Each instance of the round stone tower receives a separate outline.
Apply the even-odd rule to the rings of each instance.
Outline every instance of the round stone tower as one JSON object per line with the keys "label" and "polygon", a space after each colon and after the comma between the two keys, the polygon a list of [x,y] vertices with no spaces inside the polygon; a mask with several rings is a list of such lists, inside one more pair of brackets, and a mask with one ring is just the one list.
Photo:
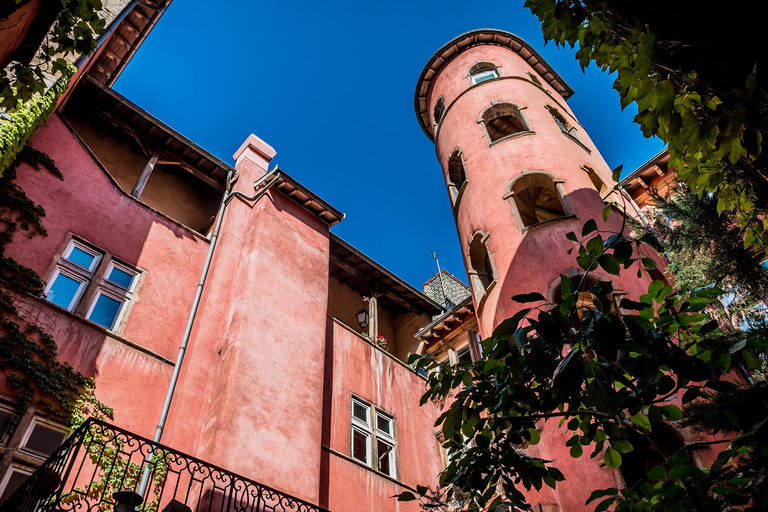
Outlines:
{"label": "round stone tower", "polygon": [[[574,91],[530,45],[512,33],[482,28],[457,37],[438,50],[425,66],[415,91],[415,109],[423,131],[435,144],[458,231],[481,334],[487,338],[496,326],[522,307],[510,299],[515,294],[539,292],[555,303],[559,297],[559,275],[578,275],[575,256],[566,253],[574,244],[565,238],[569,230],[580,234],[584,222],[594,218],[600,228],[619,230],[622,220],[620,212],[613,212],[606,225],[600,217],[607,200],[615,199],[610,169],[566,102]],[[596,459],[572,459],[564,446],[568,432],[556,430],[556,422],[541,444],[531,448],[531,454],[554,460],[567,479],[555,491],[547,488],[530,498],[537,510],[581,511],[591,489],[623,486],[621,474],[599,465]],[[617,294],[636,298],[646,291],[650,278],[637,279],[632,270],[619,277],[595,273],[594,278],[612,281]]]}

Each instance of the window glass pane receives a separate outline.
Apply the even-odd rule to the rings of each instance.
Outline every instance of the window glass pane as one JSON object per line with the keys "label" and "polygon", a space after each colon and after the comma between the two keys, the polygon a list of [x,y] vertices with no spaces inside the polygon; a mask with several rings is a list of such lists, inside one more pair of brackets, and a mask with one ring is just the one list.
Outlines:
{"label": "window glass pane", "polygon": [[12,416],[12,412],[0,408],[0,442],[2,442],[3,435],[5,432]]}
{"label": "window glass pane", "polygon": [[367,424],[368,422],[368,415],[369,407],[353,400],[353,416]]}
{"label": "window glass pane", "polygon": [[103,294],[99,294],[96,302],[88,318],[90,320],[109,329],[111,329],[119,311],[122,301],[114,299]]}
{"label": "window glass pane", "polygon": [[471,357],[470,353],[469,348],[470,347],[466,346],[457,351],[457,358],[459,363],[470,362],[471,362]]}
{"label": "window glass pane", "polygon": [[377,443],[378,465],[378,470],[392,477],[392,470],[393,470],[391,461],[392,457],[391,458],[393,447],[383,442],[379,441]]}
{"label": "window glass pane", "polygon": [[90,269],[93,263],[96,258],[96,256],[85,251],[76,246],[75,246],[67,257],[68,260],[81,266],[87,269]]}
{"label": "window glass pane", "polygon": [[16,491],[32,473],[12,466],[9,470],[11,473],[6,485],[0,498],[0,503],[2,503]]}
{"label": "window glass pane", "polygon": [[47,299],[55,304],[68,309],[78,291],[81,284],[81,282],[63,274],[58,273],[53,283],[46,294]]}
{"label": "window glass pane", "polygon": [[26,442],[22,448],[48,457],[62,444],[66,437],[66,433],[60,430],[39,422],[35,422],[33,429]]}
{"label": "window glass pane", "polygon": [[392,435],[391,426],[391,420],[386,417],[381,415],[377,415],[377,429],[381,432],[391,436]]}
{"label": "window glass pane", "polygon": [[477,83],[497,77],[496,70],[485,70],[487,71],[482,71],[472,75],[472,79],[473,83]]}
{"label": "window glass pane", "polygon": [[135,274],[124,271],[117,267],[113,267],[107,279],[109,281],[122,287],[127,289],[130,288],[134,275]]}
{"label": "window glass pane", "polygon": [[368,462],[368,436],[360,431],[353,429],[353,446],[352,455],[354,458],[367,464]]}

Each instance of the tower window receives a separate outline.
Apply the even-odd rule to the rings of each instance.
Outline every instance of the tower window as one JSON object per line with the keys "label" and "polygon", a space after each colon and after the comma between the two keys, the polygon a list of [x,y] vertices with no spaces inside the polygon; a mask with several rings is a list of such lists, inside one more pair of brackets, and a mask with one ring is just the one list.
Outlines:
{"label": "tower window", "polygon": [[607,185],[597,173],[594,169],[586,165],[582,165],[582,170],[587,173],[593,186],[599,193],[601,198],[604,199],[612,192],[612,188]]}
{"label": "tower window", "polygon": [[513,209],[524,229],[536,224],[547,221],[568,216],[562,197],[560,186],[561,180],[555,180],[545,173],[532,173],[521,176],[512,183],[510,192],[506,197],[511,197]]}
{"label": "tower window", "polygon": [[458,203],[459,197],[463,186],[467,181],[465,168],[462,153],[460,149],[456,148],[449,158],[448,167],[448,184],[451,201],[454,206]]}
{"label": "tower window", "polygon": [[529,132],[530,130],[519,109],[516,105],[509,103],[498,103],[485,110],[481,116],[481,120],[486,130],[490,142],[493,143],[519,133]]}
{"label": "tower window", "polygon": [[433,114],[434,116],[434,122],[436,125],[440,123],[446,111],[445,102],[444,96],[441,96],[436,102]]}
{"label": "tower window", "polygon": [[355,397],[352,397],[351,434],[351,454],[353,458],[391,477],[396,477],[395,437],[394,418],[375,407]]}
{"label": "tower window", "polygon": [[474,85],[480,82],[499,77],[499,74],[496,65],[490,62],[479,62],[471,67],[468,73],[471,84]]}
{"label": "tower window", "polygon": [[495,279],[495,273],[490,253],[487,247],[487,241],[488,237],[484,236],[480,233],[476,233],[471,240],[469,247],[469,271],[472,288],[475,296],[475,300],[479,302],[482,297]]}
{"label": "tower window", "polygon": [[549,105],[546,106],[553,118],[553,119],[558,126],[561,132],[569,137],[586,151],[591,154],[591,150],[583,144],[578,136],[576,128],[571,126],[563,115],[556,109]]}

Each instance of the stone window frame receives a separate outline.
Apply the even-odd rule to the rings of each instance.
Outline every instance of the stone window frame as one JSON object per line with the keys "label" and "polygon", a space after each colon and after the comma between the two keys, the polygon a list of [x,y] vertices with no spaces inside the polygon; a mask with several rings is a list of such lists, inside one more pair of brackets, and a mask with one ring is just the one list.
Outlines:
{"label": "stone window frame", "polygon": [[[138,298],[140,289],[146,277],[147,271],[125,261],[82,237],[70,232],[66,235],[61,247],[45,274],[46,285],[41,296],[44,300],[59,273],[73,274],[83,283],[69,306],[65,308],[49,301],[52,307],[65,309],[96,327],[118,335],[124,331],[131,311]],[[123,301],[111,327],[106,327],[89,319],[98,299],[101,295]],[[85,250],[98,256],[88,270],[65,259],[74,246]],[[127,289],[107,279],[114,268],[135,274]]]}
{"label": "stone window frame", "polygon": [[[397,426],[395,415],[390,413],[355,394],[351,394],[350,407],[350,457],[359,463],[368,467],[378,473],[397,480],[399,473],[399,465],[397,431]],[[390,474],[380,471],[378,467],[378,441],[391,446],[390,466],[392,470]],[[356,430],[366,436],[368,445],[366,457],[368,461],[362,461],[354,456],[354,434]],[[390,421],[392,431],[389,435],[378,430],[378,416],[383,416]],[[364,422],[354,415],[354,408],[355,402],[368,410],[368,423]]]}
{"label": "stone window frame", "polygon": [[564,115],[556,108],[549,104],[545,104],[545,108],[549,111],[553,121],[559,129],[561,133],[567,137],[578,145],[589,154],[591,154],[591,150],[581,141],[577,134],[578,130],[568,122]]}
{"label": "stone window frame", "polygon": [[[476,303],[476,312],[480,312],[487,298],[498,282],[498,274],[493,255],[488,244],[490,233],[485,233],[481,230],[476,230],[470,237],[467,246],[467,271],[470,283],[470,288]],[[472,245],[479,236],[479,241],[483,246],[491,268],[491,276],[486,275],[488,279],[488,284],[484,285],[478,272],[475,268],[472,256]]]}
{"label": "stone window frame", "polygon": [[[469,182],[467,176],[466,161],[464,157],[463,150],[457,146],[451,153],[448,160],[447,165],[446,179],[452,206],[456,210],[467,186]],[[459,184],[454,182],[451,176],[451,161],[455,156],[459,158],[460,157],[464,180]]]}
{"label": "stone window frame", "polygon": [[[68,434],[64,438],[65,443],[70,430],[68,427],[47,416],[33,407],[29,407],[24,413],[15,429],[11,432],[6,431],[1,433],[2,439],[0,446],[0,482],[0,496],[4,492],[14,471],[24,473],[32,473],[48,459],[47,455],[39,454],[30,450],[25,450],[23,447],[31,434],[32,430],[37,423],[42,423]],[[13,412],[14,408],[8,399],[4,397],[0,402],[0,408]]]}
{"label": "stone window frame", "polygon": [[[493,146],[504,141],[515,138],[528,135],[534,135],[535,133],[524,112],[528,108],[511,101],[495,100],[491,101],[489,106],[482,110],[478,116],[477,123],[481,125],[489,147]],[[496,140],[492,139],[489,132],[484,118],[486,113],[491,109],[495,108],[500,105],[512,105],[516,110],[520,120],[525,128],[524,130],[504,136]]]}
{"label": "stone window frame", "polygon": [[[531,230],[546,225],[563,221],[569,219],[577,218],[575,210],[572,206],[569,199],[564,186],[566,179],[559,178],[552,173],[544,171],[539,171],[523,170],[522,173],[516,176],[508,182],[503,199],[509,202],[512,215],[518,227],[524,234]],[[523,178],[532,174],[543,175],[550,179],[554,185],[556,193],[566,215],[565,216],[543,221],[527,226],[524,225],[514,198],[513,188],[516,182]]]}
{"label": "stone window frame", "polygon": [[447,107],[445,103],[445,97],[446,96],[442,95],[436,100],[433,112],[434,125],[435,129],[440,124],[444,117],[447,111]]}
{"label": "stone window frame", "polygon": [[[484,82],[502,77],[500,70],[503,67],[492,61],[479,60],[466,71],[465,78],[469,80],[470,86],[474,86]],[[491,78],[475,82],[473,76],[485,71],[493,71],[496,75]]]}
{"label": "stone window frame", "polygon": [[[582,268],[571,267],[562,272],[554,279],[549,283],[545,297],[548,302],[552,304],[552,308],[557,307],[557,294],[559,290],[561,281],[561,275],[565,275],[575,281],[583,277],[585,273]],[[621,299],[627,295],[627,291],[623,289],[615,289],[611,294],[615,311],[619,316],[633,313],[619,307]],[[598,271],[590,271],[588,276],[596,281],[610,282],[615,284],[615,281],[610,276]]]}
{"label": "stone window frame", "polygon": [[[580,167],[589,178],[594,188],[598,193],[603,202],[608,203],[610,202],[608,198],[612,196],[614,192],[613,188],[596,172],[594,168],[587,164],[582,164]],[[599,190],[596,182],[601,183],[601,187]]]}

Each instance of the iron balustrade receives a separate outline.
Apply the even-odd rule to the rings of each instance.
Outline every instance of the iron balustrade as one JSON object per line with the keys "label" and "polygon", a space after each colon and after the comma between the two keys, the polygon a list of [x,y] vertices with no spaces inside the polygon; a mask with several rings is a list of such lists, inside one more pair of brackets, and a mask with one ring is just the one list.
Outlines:
{"label": "iron balustrade", "polygon": [[[0,507],[0,512],[113,512],[117,504],[115,495],[137,500],[123,510],[136,510],[140,512],[329,512],[324,509],[257,482],[99,420],[89,419],[80,427]],[[143,472],[149,466],[149,483],[140,501],[137,493]]]}

